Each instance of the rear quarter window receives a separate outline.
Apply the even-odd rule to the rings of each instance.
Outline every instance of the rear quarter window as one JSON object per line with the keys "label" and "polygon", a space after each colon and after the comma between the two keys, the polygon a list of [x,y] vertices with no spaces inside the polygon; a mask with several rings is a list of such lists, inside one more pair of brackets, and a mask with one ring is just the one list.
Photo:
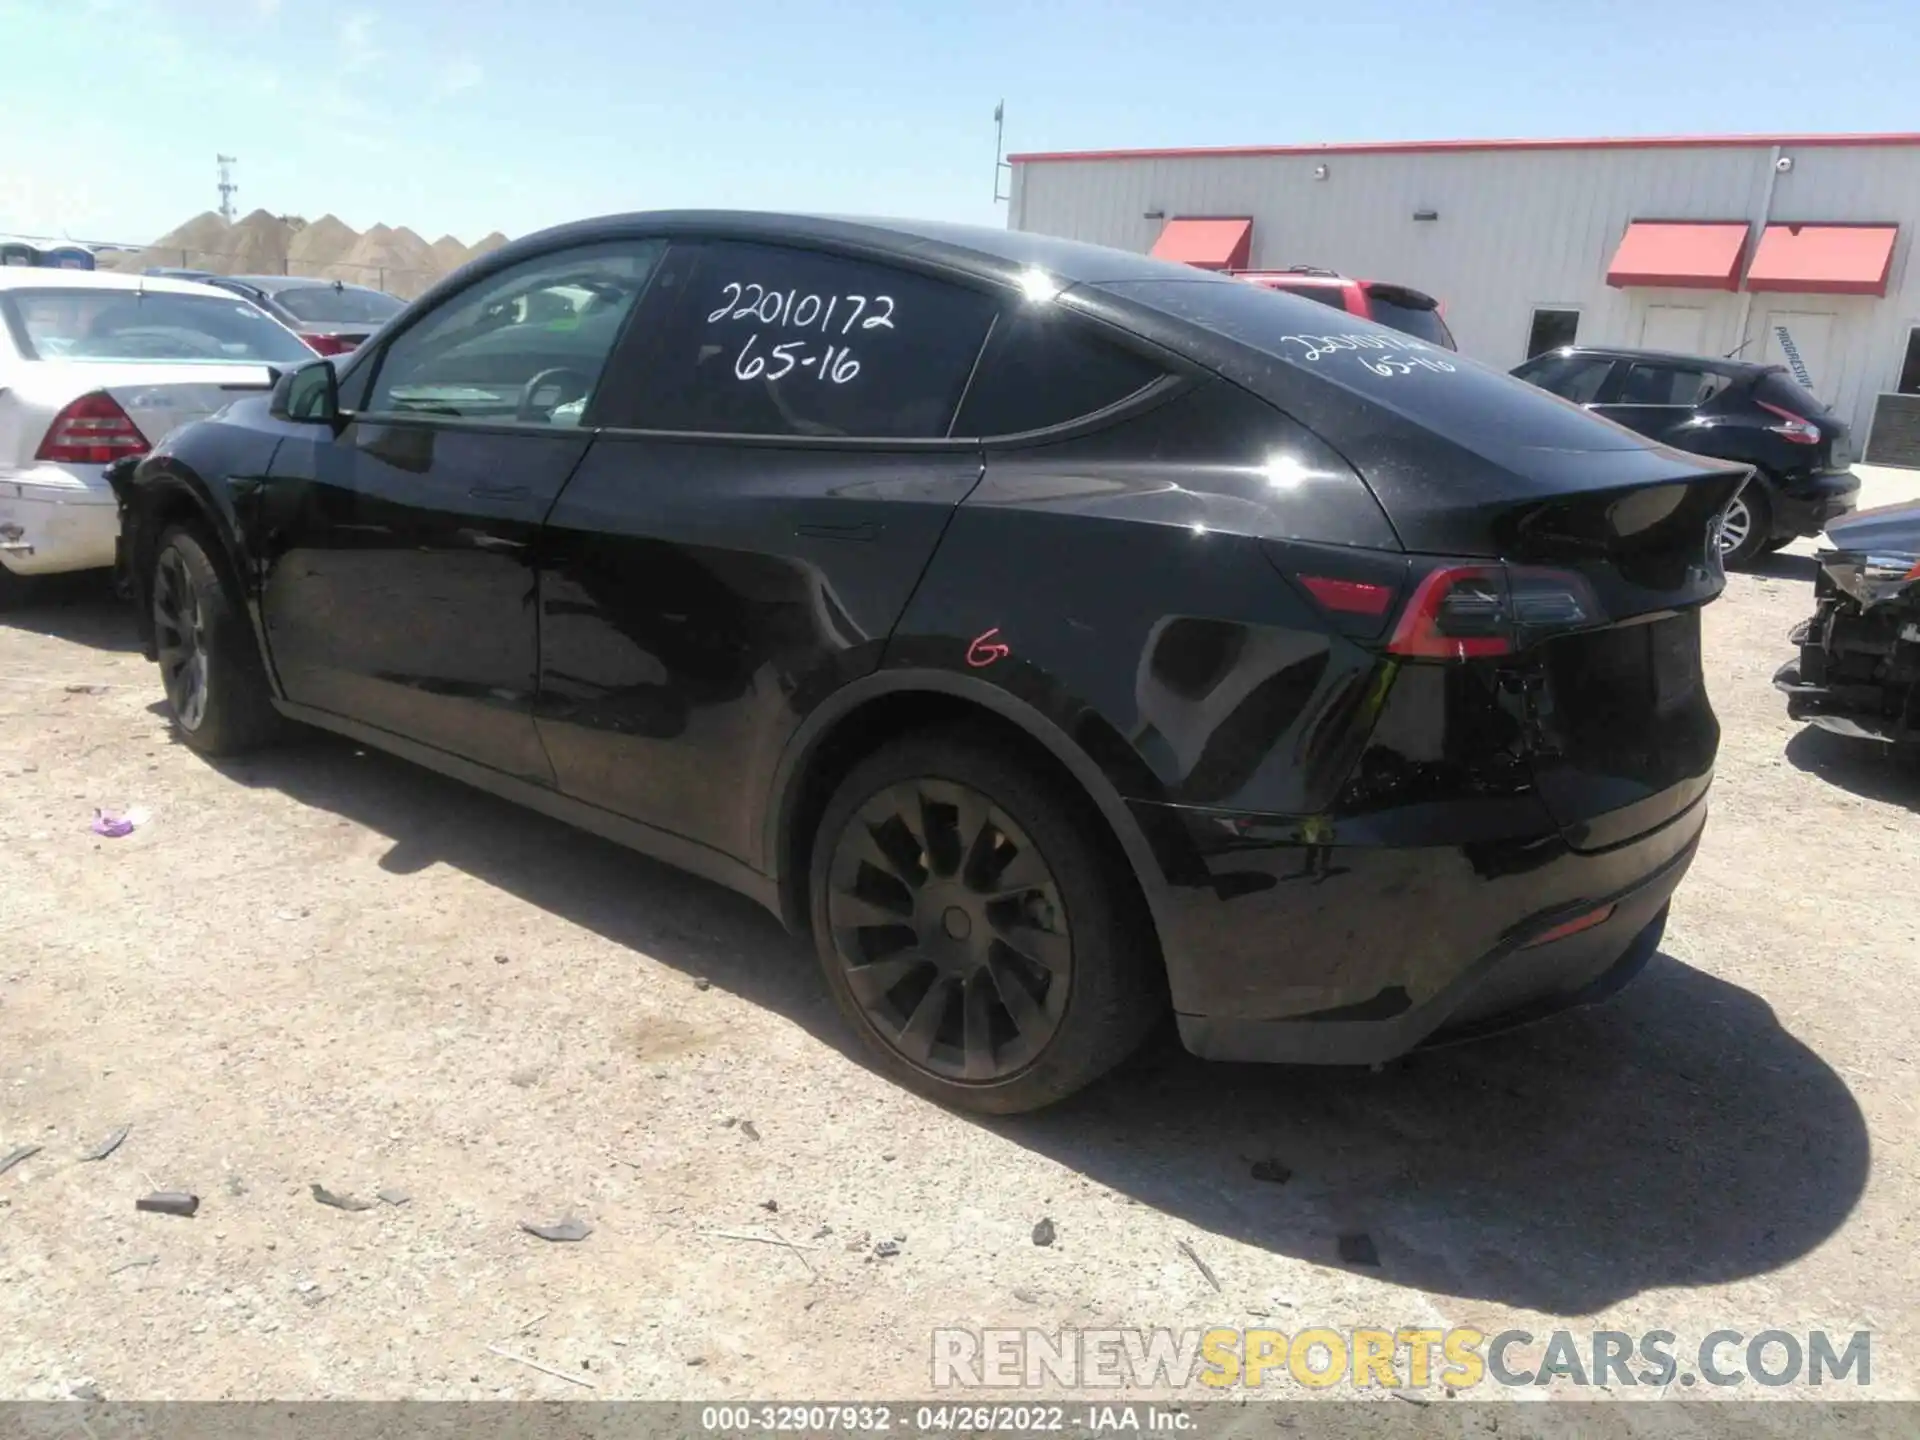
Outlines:
{"label": "rear quarter window", "polygon": [[631,419],[642,429],[764,436],[892,438],[946,437],[998,307],[993,297],[934,278],[847,257],[774,246],[721,242],[705,246],[676,312],[652,346]]}
{"label": "rear quarter window", "polygon": [[1009,435],[1061,425],[1110,407],[1139,392],[1165,374],[1158,366],[1089,332],[1084,324],[1050,306],[1025,306],[1003,314],[995,326],[952,431],[959,436]]}
{"label": "rear quarter window", "polygon": [[[1097,287],[1117,298],[1137,303],[1320,381],[1352,392],[1476,453],[1511,457],[1519,464],[1534,449],[1593,451],[1643,449],[1646,444],[1624,429],[1561,403],[1520,379],[1486,367],[1434,344],[1350,315],[1331,314],[1320,307],[1259,293],[1238,280],[1199,278],[1188,280],[1119,281]],[[1265,383],[1254,366],[1237,362],[1221,372],[1259,390]]]}

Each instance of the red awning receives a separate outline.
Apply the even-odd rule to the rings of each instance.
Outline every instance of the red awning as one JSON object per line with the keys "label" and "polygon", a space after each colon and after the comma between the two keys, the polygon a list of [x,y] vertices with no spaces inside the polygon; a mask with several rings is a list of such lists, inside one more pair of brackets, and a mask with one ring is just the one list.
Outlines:
{"label": "red awning", "polygon": [[1747,275],[1747,288],[1754,291],[1850,294],[1885,296],[1897,226],[1892,224],[1858,225],[1767,225]]}
{"label": "red awning", "polygon": [[1614,287],[1649,286],[1735,290],[1748,232],[1745,222],[1715,222],[1699,223],[1632,221],[1611,260],[1606,282]]}
{"label": "red awning", "polygon": [[1176,217],[1166,223],[1151,252],[1153,257],[1188,264],[1207,269],[1245,269],[1249,264],[1252,218],[1210,218]]}

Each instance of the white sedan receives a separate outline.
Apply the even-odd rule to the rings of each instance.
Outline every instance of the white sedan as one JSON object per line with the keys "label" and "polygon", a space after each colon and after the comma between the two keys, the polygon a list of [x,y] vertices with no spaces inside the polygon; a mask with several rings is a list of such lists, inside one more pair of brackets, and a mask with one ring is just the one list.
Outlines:
{"label": "white sedan", "polygon": [[180,424],[214,413],[242,394],[270,383],[270,367],[294,368],[315,355],[292,331],[241,297],[208,285],[157,277],[19,267],[0,267],[0,610],[21,598],[33,576],[112,566],[118,531],[117,503],[103,473],[110,462],[148,451]]}

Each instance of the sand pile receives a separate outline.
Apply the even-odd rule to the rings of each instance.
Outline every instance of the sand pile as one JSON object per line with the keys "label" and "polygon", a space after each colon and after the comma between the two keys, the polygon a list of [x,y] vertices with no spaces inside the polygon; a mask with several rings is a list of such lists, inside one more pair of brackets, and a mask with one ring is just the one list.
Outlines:
{"label": "sand pile", "polygon": [[291,224],[258,209],[232,226],[214,212],[205,212],[173,230],[143,250],[102,258],[103,267],[135,273],[151,268],[188,268],[223,274],[285,274],[308,275],[384,289],[403,298],[414,297],[469,260],[508,243],[497,230],[469,249],[451,234],[429,244],[412,229],[376,224],[361,234],[330,213],[305,226]]}
{"label": "sand pile", "polygon": [[347,256],[359,239],[359,233],[330,213],[309,224],[292,239],[288,249],[289,274],[321,276],[328,268]]}
{"label": "sand pile", "polygon": [[294,233],[289,226],[264,210],[256,210],[234,225],[227,233],[222,244],[215,248],[219,263],[197,267],[229,274],[273,275],[287,273],[289,250]]}
{"label": "sand pile", "polygon": [[452,235],[443,235],[429,247],[434,263],[442,268],[444,272],[449,272],[466,263],[470,256],[468,248]]}

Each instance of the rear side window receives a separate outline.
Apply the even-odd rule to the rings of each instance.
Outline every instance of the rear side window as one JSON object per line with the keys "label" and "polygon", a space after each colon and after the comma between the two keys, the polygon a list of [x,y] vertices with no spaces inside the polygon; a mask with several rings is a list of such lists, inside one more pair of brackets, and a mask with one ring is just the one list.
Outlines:
{"label": "rear side window", "polygon": [[635,419],[640,428],[747,435],[888,438],[944,438],[981,352],[997,305],[987,295],[891,267],[815,252],[725,241],[706,247],[691,288],[661,343],[652,352]]}
{"label": "rear side window", "polygon": [[1530,383],[1577,404],[1590,404],[1596,401],[1614,366],[1613,360],[1602,357],[1571,355],[1552,355],[1528,363],[1515,372]]}
{"label": "rear side window", "polygon": [[1784,372],[1770,372],[1763,376],[1755,389],[1756,398],[1790,410],[1803,417],[1817,416],[1826,413],[1826,406]]}
{"label": "rear side window", "polygon": [[1010,435],[1063,424],[1117,404],[1160,378],[1163,372],[1144,358],[1106,342],[1054,307],[1024,307],[1003,317],[996,326],[951,433],[966,436]]}
{"label": "rear side window", "polygon": [[1691,407],[1703,404],[1715,397],[1731,383],[1726,375],[1694,369],[1643,364],[1629,366],[1618,403]]}

